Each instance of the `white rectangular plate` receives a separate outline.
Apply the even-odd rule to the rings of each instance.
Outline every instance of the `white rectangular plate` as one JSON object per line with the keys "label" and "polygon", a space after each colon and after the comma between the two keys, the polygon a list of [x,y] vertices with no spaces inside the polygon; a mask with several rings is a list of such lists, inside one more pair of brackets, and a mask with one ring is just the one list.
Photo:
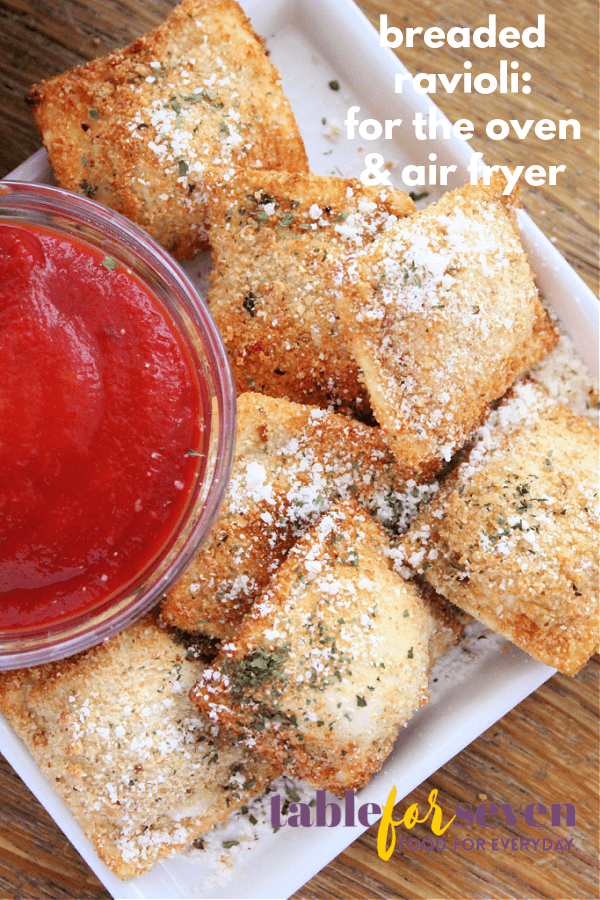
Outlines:
{"label": "white rectangular plate", "polygon": [[[290,99],[315,173],[358,177],[364,166],[364,154],[357,151],[358,142],[344,139],[344,121],[349,105],[361,106],[361,117],[412,119],[416,110],[425,113],[433,105],[428,97],[405,87],[402,96],[394,93],[394,74],[406,71],[391,51],[380,48],[377,33],[351,0],[241,0],[257,32],[265,38],[272,60],[282,74],[284,91]],[[384,803],[393,785],[400,800],[550,677],[554,672],[496,636],[477,639],[484,630],[475,626],[464,645],[447,654],[437,666],[430,705],[419,711],[402,731],[391,756],[360,797],[360,802]],[[97,857],[90,842],[5,720],[0,715],[0,745],[3,753],[115,898],[248,898],[287,898],[366,830],[362,826],[327,829],[287,829],[261,838],[240,856],[227,883],[214,884],[200,855],[180,855],[159,864],[147,875],[121,882]],[[598,348],[598,305],[595,297],[526,214],[519,213],[523,241],[543,295],[551,303],[590,369],[597,372]],[[428,163],[427,154],[435,149],[438,164],[459,166],[451,188],[464,184],[471,151],[466,142],[456,139],[422,143],[407,133],[398,131],[398,141],[370,142],[369,149],[400,165]],[[43,149],[10,174],[9,178],[33,181],[51,181],[51,172]],[[206,255],[183,267],[196,276],[207,268]],[[337,93],[329,89],[328,82],[336,78],[342,86]],[[336,141],[331,140],[332,127],[342,131]],[[442,189],[432,189],[430,200],[436,200]]]}

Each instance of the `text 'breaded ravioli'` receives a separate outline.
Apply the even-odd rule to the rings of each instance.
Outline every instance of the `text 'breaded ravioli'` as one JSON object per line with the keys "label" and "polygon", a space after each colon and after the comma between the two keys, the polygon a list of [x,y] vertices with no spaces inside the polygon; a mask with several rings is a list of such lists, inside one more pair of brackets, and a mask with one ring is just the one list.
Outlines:
{"label": "text 'breaded ravioli'", "polygon": [[62,661],[0,675],[0,708],[18,735],[24,740],[41,770],[67,804],[95,846],[98,855],[121,879],[149,871],[155,862],[182,849],[277,777],[281,771],[224,736],[214,736],[214,725],[200,715],[187,696],[204,667],[200,661],[187,659],[185,647],[175,642],[166,628],[160,628],[152,616],[147,616],[124,632],[80,655]]}
{"label": "text 'breaded ravioli'", "polygon": [[503,394],[518,375],[542,358],[556,343],[557,335],[539,300],[531,272],[517,233],[514,211],[515,196],[503,197],[505,178],[495,175],[490,186],[470,185],[444,195],[440,201],[413,216],[400,220],[375,240],[368,251],[351,264],[333,266],[328,278],[342,324],[342,333],[362,370],[376,419],[388,434],[393,451],[416,472],[433,474],[467,440],[490,402]]}
{"label": "text 'breaded ravioli'", "polygon": [[207,249],[207,184],[226,181],[240,167],[307,171],[308,165],[302,139],[278,75],[240,6],[232,0],[184,0],[159,28],[124,48],[34,86],[29,96],[59,186],[88,195],[132,219],[179,258],[192,258],[199,249]]}
{"label": "text 'breaded ravioli'", "polygon": [[333,506],[294,547],[264,594],[255,603],[234,640],[226,644],[189,696],[212,721],[245,737],[247,745],[258,750],[291,773],[337,793],[364,786],[390,753],[399,728],[427,700],[429,620],[415,587],[393,572],[383,549],[390,547],[383,529],[350,500]]}
{"label": "text 'breaded ravioli'", "polygon": [[162,619],[187,631],[224,639],[234,636],[252,601],[261,593],[295,541],[336,499],[352,497],[390,530],[404,530],[420,499],[431,489],[405,480],[381,430],[321,409],[256,394],[246,394],[238,397],[238,429],[232,474],[223,505],[206,543],[162,604]]}
{"label": "text 'breaded ravioli'", "polygon": [[208,301],[227,348],[239,394],[250,390],[365,418],[371,414],[367,391],[360,380],[358,368],[340,333],[338,316],[331,298],[324,290],[322,279],[325,262],[334,256],[357,252],[398,219],[416,211],[408,194],[389,188],[365,188],[360,181],[322,176],[248,172],[215,191],[209,202],[210,230],[209,234],[213,263]]}
{"label": "text 'breaded ravioli'", "polygon": [[480,430],[470,455],[448,478],[430,504],[419,514],[402,540],[403,562],[418,572],[444,596],[540,660],[568,674],[575,674],[596,650],[598,641],[598,430],[551,398],[543,389],[530,381],[518,382]]}

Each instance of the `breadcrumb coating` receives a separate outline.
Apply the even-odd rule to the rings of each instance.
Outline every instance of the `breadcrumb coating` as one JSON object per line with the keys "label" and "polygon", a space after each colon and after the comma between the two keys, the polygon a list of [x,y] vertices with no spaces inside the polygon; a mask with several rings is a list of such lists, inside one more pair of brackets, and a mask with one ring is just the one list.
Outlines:
{"label": "breadcrumb coating", "polygon": [[192,258],[199,249],[207,249],[207,186],[228,181],[241,167],[308,171],[303,142],[277,72],[268,59],[243,10],[232,0],[184,0],[160,27],[124,48],[50,79],[32,88],[28,97],[59,186],[86,195],[114,209],[138,224],[179,258]]}
{"label": "breadcrumb coating", "polygon": [[557,402],[532,381],[518,383],[481,427],[471,452],[444,483],[431,503],[419,514],[404,537],[396,566],[405,565],[420,574],[442,595],[543,662],[573,676],[598,648],[598,430]]}
{"label": "breadcrumb coating", "polygon": [[377,421],[387,432],[393,452],[416,473],[433,475],[463,445],[480,421],[488,403],[500,397],[520,373],[532,366],[554,346],[558,336],[539,300],[526,256],[521,246],[512,209],[516,197],[503,197],[504,178],[496,175],[490,187],[468,185],[443,196],[441,200],[413,216],[399,220],[351,263],[333,265],[328,280],[342,324],[342,332],[361,369]]}
{"label": "breadcrumb coating", "polygon": [[301,403],[309,403],[367,420],[372,416],[367,392],[360,378],[359,370],[340,333],[339,320],[331,298],[324,289],[323,274],[327,260],[364,251],[375,238],[400,218],[415,212],[415,206],[407,194],[390,188],[365,188],[360,181],[322,176],[247,171],[244,175],[210,194],[210,240],[213,264],[208,302],[227,347],[238,394],[251,390]]}
{"label": "breadcrumb coating", "polygon": [[364,786],[390,753],[400,725],[428,700],[429,617],[415,587],[393,572],[384,551],[390,547],[382,528],[350,500],[335,505],[300,539],[244,621],[236,638],[226,644],[189,696],[212,721],[245,737],[247,745],[286,768],[288,772],[337,793]]}
{"label": "breadcrumb coating", "polygon": [[44,774],[78,820],[100,857],[118,877],[125,878],[149,871],[155,862],[182,849],[277,777],[281,770],[224,736],[191,704],[187,693],[205,667],[199,659],[188,659],[185,649],[150,614],[115,637],[73,658],[0,675],[0,708],[18,735],[23,739]]}
{"label": "breadcrumb coating", "polygon": [[407,482],[380,429],[320,409],[251,393],[238,397],[238,430],[232,475],[220,514],[207,541],[182,578],[169,593],[162,608],[162,619],[189,632],[201,632],[223,640],[233,636],[254,599],[262,592],[296,540],[338,499],[353,498],[390,530],[404,530],[419,501],[436,487]]}

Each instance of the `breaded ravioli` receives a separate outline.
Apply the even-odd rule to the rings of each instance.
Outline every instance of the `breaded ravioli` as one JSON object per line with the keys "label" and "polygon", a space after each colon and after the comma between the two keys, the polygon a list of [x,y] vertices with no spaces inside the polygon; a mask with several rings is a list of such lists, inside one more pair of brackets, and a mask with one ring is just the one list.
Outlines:
{"label": "breaded ravioli", "polygon": [[402,561],[425,578],[441,594],[543,662],[568,674],[576,674],[598,647],[598,430],[550,397],[542,388],[528,381],[518,383],[480,429],[471,452],[443,484],[439,492],[415,520],[402,540]]}
{"label": "breaded ravioli", "polygon": [[383,529],[350,500],[335,505],[298,541],[262,596],[255,603],[234,640],[226,644],[189,696],[214,723],[245,737],[247,745],[314,785],[339,793],[364,786],[390,753],[400,725],[427,701],[429,619],[415,587],[394,572],[384,551],[390,547]]}
{"label": "breaded ravioli", "polygon": [[468,614],[439,594],[426,582],[422,579],[414,579],[414,583],[429,618],[429,641],[428,646],[430,671],[446,652],[458,644],[467,625],[473,623],[473,617]]}
{"label": "breaded ravioli", "polygon": [[102,861],[121,879],[148,872],[156,861],[182,849],[254,795],[281,772],[242,745],[215,734],[214,726],[200,715],[187,696],[205,666],[198,660],[186,658],[186,650],[150,614],[118,635],[84,653],[62,661],[0,675],[0,708],[32,754],[40,769],[77,818]]}
{"label": "breaded ravioli", "polygon": [[496,174],[490,187],[470,185],[444,195],[441,200],[413,216],[399,220],[372,243],[367,252],[352,262],[333,266],[328,280],[342,324],[342,332],[364,375],[376,419],[388,434],[392,450],[417,473],[432,474],[466,441],[482,417],[488,403],[502,396],[518,375],[542,358],[555,344],[558,336],[539,300],[530,269],[518,235],[514,210],[515,196],[503,197],[504,178]]}
{"label": "breaded ravioli", "polygon": [[31,90],[29,97],[58,185],[93,198],[132,219],[178,257],[191,258],[200,249],[207,249],[207,184],[225,182],[239,168],[263,168],[307,172],[308,166],[302,140],[278,73],[268,59],[245,14],[234,0],[184,0],[161,26],[123,49],[47,80]]}
{"label": "breaded ravioli", "polygon": [[331,297],[324,291],[322,278],[326,261],[361,251],[400,218],[413,213],[416,207],[407,194],[390,188],[365,188],[360,181],[323,176],[247,171],[209,196],[210,241],[213,264],[208,302],[227,347],[238,394],[251,390],[301,403],[309,403],[366,419],[371,413],[367,390],[361,381],[356,363],[340,333],[339,322]]}
{"label": "breaded ravioli", "polygon": [[187,631],[224,639],[233,636],[254,599],[261,593],[295,541],[336,499],[352,497],[392,531],[405,527],[420,498],[427,495],[429,488],[404,481],[401,469],[387,445],[381,430],[321,409],[252,393],[238,397],[238,431],[232,475],[221,511],[205,544],[163,603],[162,619]]}

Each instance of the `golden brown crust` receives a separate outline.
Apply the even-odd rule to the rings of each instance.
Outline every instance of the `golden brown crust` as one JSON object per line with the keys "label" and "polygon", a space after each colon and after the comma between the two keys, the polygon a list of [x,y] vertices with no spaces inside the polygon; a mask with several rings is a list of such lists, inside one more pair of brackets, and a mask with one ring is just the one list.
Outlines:
{"label": "golden brown crust", "polygon": [[405,563],[420,573],[441,594],[540,660],[568,674],[575,674],[595,651],[598,645],[598,430],[549,397],[543,389],[530,382],[518,383],[482,428],[469,456],[448,478],[433,501],[420,514],[402,540]]}
{"label": "golden brown crust", "polygon": [[163,620],[191,632],[201,632],[223,639],[233,636],[253,600],[261,593],[297,538],[339,497],[353,497],[385,525],[394,529],[415,503],[420,491],[413,485],[407,494],[401,469],[391,453],[380,430],[323,410],[255,394],[245,394],[238,398],[238,432],[232,476],[220,515],[207,541],[182,578],[169,593],[162,608]]}
{"label": "golden brown crust", "polygon": [[199,716],[186,694],[203,670],[202,663],[186,658],[186,649],[149,615],[116,637],[80,655],[62,661],[0,675],[0,708],[18,735],[24,740],[41,770],[75,815],[100,857],[118,877],[125,878],[148,871],[156,861],[184,848],[276,777],[281,771],[223,736],[213,737],[211,723]]}
{"label": "golden brown crust", "polygon": [[322,279],[325,261],[363,249],[396,219],[414,213],[415,207],[408,195],[397,190],[365,187],[358,180],[320,176],[249,171],[210,195],[210,238],[213,266],[208,302],[227,347],[238,394],[251,390],[300,403],[309,403],[366,419],[372,411],[354,359],[340,334],[339,323],[332,300],[323,289]]}
{"label": "golden brown crust", "polygon": [[332,268],[329,279],[346,340],[362,370],[376,418],[388,433],[393,451],[420,474],[434,474],[469,437],[491,401],[501,396],[519,374],[543,357],[556,343],[557,335],[538,298],[531,273],[517,235],[511,211],[511,199],[500,196],[504,181],[497,175],[489,188],[477,184],[449,193],[417,215],[399,221],[372,244],[367,253],[353,263]]}
{"label": "golden brown crust", "polygon": [[268,59],[245,14],[234,0],[184,0],[158,29],[137,39],[128,47],[47,80],[31,89],[29,99],[59,186],[92,197],[136,222],[179,258],[192,258],[199,249],[207,249],[207,185],[225,181],[239,166],[308,171],[305,151],[291,108],[282,91],[279,75]]}
{"label": "golden brown crust", "polygon": [[433,589],[433,587],[423,580],[416,580],[415,583],[421,599],[430,619],[430,629],[428,649],[430,670],[432,669],[441,657],[459,643],[467,625],[473,622],[473,618]]}
{"label": "golden brown crust", "polygon": [[244,736],[248,744],[295,775],[340,794],[364,786],[390,753],[399,728],[427,699],[429,617],[416,588],[393,572],[385,551],[391,549],[382,528],[351,501],[336,504],[298,541],[262,596],[255,603],[233,642],[228,642],[189,696],[214,722]]}

